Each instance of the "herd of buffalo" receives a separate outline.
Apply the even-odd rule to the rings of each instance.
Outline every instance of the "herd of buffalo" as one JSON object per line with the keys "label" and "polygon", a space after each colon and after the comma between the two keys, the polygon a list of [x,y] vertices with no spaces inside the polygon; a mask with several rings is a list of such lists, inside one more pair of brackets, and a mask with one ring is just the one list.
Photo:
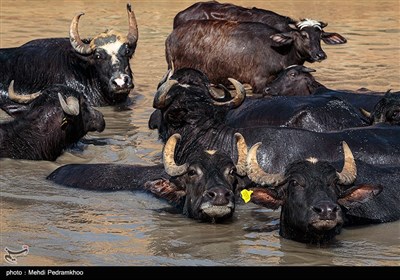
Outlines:
{"label": "herd of buffalo", "polygon": [[[295,20],[264,9],[242,7],[233,4],[210,1],[196,3],[175,15],[172,31],[165,40],[165,54],[168,70],[158,85],[152,106],[154,110],[149,119],[149,129],[157,129],[163,144],[163,164],[150,166],[115,164],[68,164],[57,169],[46,178],[64,186],[98,191],[135,190],[146,191],[173,204],[186,216],[201,221],[216,223],[230,220],[245,191],[251,202],[270,209],[281,209],[279,234],[285,238],[307,243],[328,243],[340,233],[342,226],[390,222],[400,219],[400,92],[349,91],[329,89],[314,79],[313,70],[302,64],[325,60],[327,56],[321,47],[321,40],[327,44],[343,44],[347,41],[341,34],[323,31],[327,23],[310,19]],[[135,51],[139,37],[137,22],[131,5],[127,4],[129,31],[125,34],[110,30],[88,39],[80,38],[78,29],[80,13],[71,20],[69,38],[36,39],[17,47],[0,49],[0,108],[11,116],[9,120],[0,122],[0,158],[55,161],[64,151],[91,131],[102,132],[106,125],[103,114],[93,107],[114,105],[126,102],[134,86],[130,61]]]}

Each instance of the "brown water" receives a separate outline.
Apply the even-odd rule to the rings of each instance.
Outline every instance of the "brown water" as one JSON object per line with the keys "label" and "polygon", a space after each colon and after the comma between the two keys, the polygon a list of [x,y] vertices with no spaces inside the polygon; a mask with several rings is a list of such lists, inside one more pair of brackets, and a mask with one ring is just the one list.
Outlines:
{"label": "brown water", "polygon": [[[146,194],[125,192],[99,193],[61,187],[45,180],[46,176],[59,166],[69,163],[93,163],[106,162],[143,164],[148,165],[160,162],[161,143],[157,139],[157,132],[147,129],[147,121],[153,110],[151,104],[157,84],[167,68],[164,56],[164,40],[171,30],[174,15],[195,1],[132,1],[139,27],[139,40],[137,50],[132,62],[136,87],[131,97],[134,103],[129,110],[119,110],[113,107],[101,108],[107,123],[104,133],[91,133],[85,138],[101,140],[105,145],[81,145],[81,149],[69,150],[55,162],[0,159],[1,221],[1,237],[2,265],[6,264],[3,257],[5,247],[19,251],[24,243],[30,248],[28,256],[18,258],[18,265],[128,265],[195,266],[236,265],[240,266],[305,265],[400,266],[400,222],[345,229],[334,244],[321,247],[311,246],[280,238],[278,232],[262,230],[266,224],[276,224],[280,213],[248,204],[238,206],[233,222],[225,224],[204,224],[161,210],[168,205]],[[327,32],[338,32],[348,39],[348,44],[337,46],[322,45],[328,56],[322,63],[306,65],[316,69],[316,78],[330,88],[354,90],[363,87],[379,91],[400,90],[400,5],[398,0],[392,1],[292,1],[270,0],[266,1],[230,1],[237,4],[268,9],[296,18],[308,17],[328,22]],[[18,46],[32,39],[48,37],[67,37],[71,18],[78,12],[86,12],[80,22],[81,37],[89,37],[110,28],[127,32],[126,1],[19,1],[0,0],[0,48]],[[0,114],[0,120],[6,117]]]}

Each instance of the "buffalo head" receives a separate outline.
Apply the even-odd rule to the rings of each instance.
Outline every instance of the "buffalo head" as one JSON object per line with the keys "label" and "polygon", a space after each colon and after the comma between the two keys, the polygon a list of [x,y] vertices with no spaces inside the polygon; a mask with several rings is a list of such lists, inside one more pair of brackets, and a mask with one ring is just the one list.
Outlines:
{"label": "buffalo head", "polygon": [[131,68],[129,62],[135,51],[138,38],[138,30],[135,15],[130,4],[127,4],[127,8],[129,24],[129,30],[127,36],[113,30],[102,33],[89,40],[80,38],[78,31],[78,24],[80,17],[85,13],[80,13],[73,18],[70,27],[70,41],[72,46],[76,52],[88,60],[97,70],[104,91],[109,93],[108,98],[114,101],[122,100],[128,95],[130,90],[134,87]]}
{"label": "buffalo head", "polygon": [[175,134],[170,137],[165,145],[163,152],[163,161],[166,172],[171,176],[168,181],[164,180],[158,180],[145,183],[145,188],[157,195],[177,204],[182,208],[183,214],[191,218],[203,221],[220,222],[225,220],[233,215],[235,208],[235,193],[237,186],[239,176],[244,176],[246,171],[245,164],[247,153],[247,147],[242,135],[235,134],[239,156],[236,164],[233,163],[231,157],[218,151],[192,147],[192,150],[187,150],[188,155],[184,163],[178,164],[175,160],[175,150],[178,140],[182,137],[178,134]]}
{"label": "buffalo head", "polygon": [[284,96],[299,95],[309,95],[314,94],[317,89],[324,86],[315,80],[311,73],[316,71],[315,70],[301,65],[293,65],[286,68],[280,72],[277,78],[268,85],[264,90],[264,95],[280,95]]}
{"label": "buffalo head", "polygon": [[326,53],[322,50],[320,42],[322,39],[327,44],[345,44],[347,41],[344,37],[337,33],[328,33],[322,29],[328,25],[322,22],[310,19],[303,19],[293,24],[288,25],[294,30],[292,31],[271,35],[271,39],[279,46],[294,44],[300,55],[305,58],[310,63],[323,60],[327,58]]}
{"label": "buffalo head", "polygon": [[385,123],[393,125],[400,125],[400,93],[392,93],[391,94],[389,90],[382,99],[375,105],[373,111],[369,112],[361,108],[361,112],[369,119],[371,124]]}
{"label": "buffalo head", "polygon": [[269,208],[276,209],[281,205],[280,235],[286,238],[307,243],[324,243],[329,241],[340,232],[345,220],[343,209],[350,209],[368,200],[381,192],[381,186],[362,185],[354,186],[357,174],[355,162],[351,151],[345,142],[343,142],[344,158],[344,165],[342,171],[338,172],[329,162],[319,161],[315,158],[310,158],[304,161],[298,161],[289,165],[283,173],[269,174],[262,170],[257,163],[257,149],[261,143],[255,144],[249,151],[247,159],[248,176],[253,182],[265,187],[254,187],[251,201]]}
{"label": "buffalo head", "polygon": [[158,129],[160,137],[165,141],[171,135],[175,133],[180,133],[182,129],[188,125],[199,128],[208,129],[211,121],[222,121],[225,117],[228,111],[239,106],[243,101],[245,97],[245,90],[242,84],[233,79],[228,79],[235,86],[235,92],[233,98],[227,91],[222,98],[213,88],[208,79],[201,71],[189,68],[181,68],[174,73],[170,72],[163,80],[160,84],[154,98],[153,107],[157,109],[151,116],[149,122],[150,129]]}

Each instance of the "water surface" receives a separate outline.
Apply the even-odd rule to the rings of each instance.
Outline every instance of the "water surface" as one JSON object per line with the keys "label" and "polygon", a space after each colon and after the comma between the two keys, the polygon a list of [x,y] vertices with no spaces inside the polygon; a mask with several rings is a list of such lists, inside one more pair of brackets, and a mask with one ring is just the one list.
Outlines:
{"label": "water surface", "polygon": [[[62,265],[197,266],[249,266],[302,265],[398,266],[400,262],[399,230],[400,222],[344,229],[336,242],[322,247],[303,244],[281,238],[276,230],[268,231],[266,226],[278,224],[279,212],[248,204],[238,206],[233,221],[223,224],[207,224],[194,221],[168,211],[168,205],[147,194],[126,192],[104,193],[64,188],[45,180],[46,176],[59,166],[70,163],[118,163],[152,165],[160,162],[161,145],[156,132],[148,129],[147,121],[153,111],[152,102],[157,85],[167,68],[164,55],[164,41],[171,30],[174,15],[195,1],[132,1],[139,28],[139,40],[135,55],[131,62],[136,87],[131,95],[133,103],[129,108],[108,107],[100,108],[106,119],[106,130],[102,133],[90,133],[79,146],[66,152],[54,162],[0,159],[1,229],[0,249],[4,253],[4,247],[19,250],[23,244],[29,245],[29,255],[18,258],[18,265]],[[321,44],[329,57],[324,62],[305,65],[318,70],[315,74],[318,81],[330,88],[355,90],[362,87],[377,91],[400,90],[400,12],[399,1],[271,1],[230,1],[237,4],[268,9],[297,19],[306,17],[329,22],[324,31],[340,33],[348,39],[347,44],[335,46]],[[79,29],[82,37],[90,37],[109,28],[127,32],[126,1],[18,1],[0,0],[0,48],[18,46],[32,39],[50,37],[67,37],[71,18],[78,12],[86,12],[80,21]],[[5,114],[0,113],[0,120],[6,119]],[[2,265],[6,264],[2,256]]]}

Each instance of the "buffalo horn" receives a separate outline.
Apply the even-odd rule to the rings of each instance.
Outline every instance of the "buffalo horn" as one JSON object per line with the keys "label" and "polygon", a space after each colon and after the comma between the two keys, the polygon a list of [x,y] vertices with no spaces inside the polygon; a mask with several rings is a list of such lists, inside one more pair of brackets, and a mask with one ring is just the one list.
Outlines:
{"label": "buffalo horn", "polygon": [[247,145],[243,136],[239,133],[235,133],[235,137],[237,142],[238,156],[238,160],[236,166],[237,174],[241,176],[245,176],[247,173],[246,161],[247,159]]}
{"label": "buffalo horn", "polygon": [[30,102],[39,96],[41,93],[40,91],[38,92],[27,95],[17,94],[14,90],[14,80],[12,80],[8,88],[8,93],[9,99],[13,101],[18,103],[25,104]]}
{"label": "buffalo horn", "polygon": [[281,184],[285,179],[284,175],[283,173],[273,174],[269,174],[264,171],[259,165],[257,161],[257,151],[258,147],[262,144],[261,143],[260,141],[252,146],[248,153],[247,160],[247,174],[250,179],[254,182],[261,185],[277,186]]}
{"label": "buffalo horn", "polygon": [[178,176],[183,174],[187,171],[188,167],[187,163],[178,166],[175,162],[174,156],[175,154],[175,149],[177,141],[181,139],[181,138],[180,134],[173,134],[167,141],[164,147],[163,153],[163,157],[164,167],[167,174],[171,176]]}
{"label": "buffalo horn", "polygon": [[64,112],[69,115],[75,116],[79,115],[79,103],[78,99],[72,96],[69,96],[66,102],[60,93],[58,93],[58,95],[59,101]]}
{"label": "buffalo horn", "polygon": [[132,9],[131,8],[131,4],[128,3],[127,5],[127,9],[129,22],[129,29],[127,37],[128,43],[128,44],[133,45],[138,41],[138,30],[136,18],[134,13]]}
{"label": "buffalo horn", "polygon": [[371,117],[371,113],[368,111],[362,108],[360,108],[361,113],[366,117],[369,118]]}
{"label": "buffalo horn", "polygon": [[349,147],[345,141],[342,142],[342,143],[344,155],[344,165],[342,171],[339,173],[338,171],[337,173],[339,180],[339,184],[348,185],[352,184],[356,179],[357,174],[357,170],[355,162],[354,157]]}
{"label": "buffalo horn", "polygon": [[157,109],[161,109],[165,107],[166,105],[166,101],[167,95],[172,86],[178,83],[178,81],[169,78],[173,75],[173,69],[169,69],[166,78],[163,77],[163,81],[165,78],[165,82],[161,85],[159,87],[155,95],[153,103],[153,107]]}
{"label": "buffalo horn", "polygon": [[80,13],[75,16],[72,21],[70,27],[70,42],[72,46],[78,53],[86,55],[92,53],[93,51],[90,46],[90,44],[87,44],[83,42],[80,38],[78,31],[78,26],[79,18],[85,13]]}
{"label": "buffalo horn", "polygon": [[218,106],[230,105],[233,109],[234,108],[238,107],[244,100],[246,95],[246,92],[244,86],[238,81],[232,78],[228,78],[228,79],[234,86],[236,91],[236,95],[230,100],[225,102],[221,102],[215,101],[213,103]]}

